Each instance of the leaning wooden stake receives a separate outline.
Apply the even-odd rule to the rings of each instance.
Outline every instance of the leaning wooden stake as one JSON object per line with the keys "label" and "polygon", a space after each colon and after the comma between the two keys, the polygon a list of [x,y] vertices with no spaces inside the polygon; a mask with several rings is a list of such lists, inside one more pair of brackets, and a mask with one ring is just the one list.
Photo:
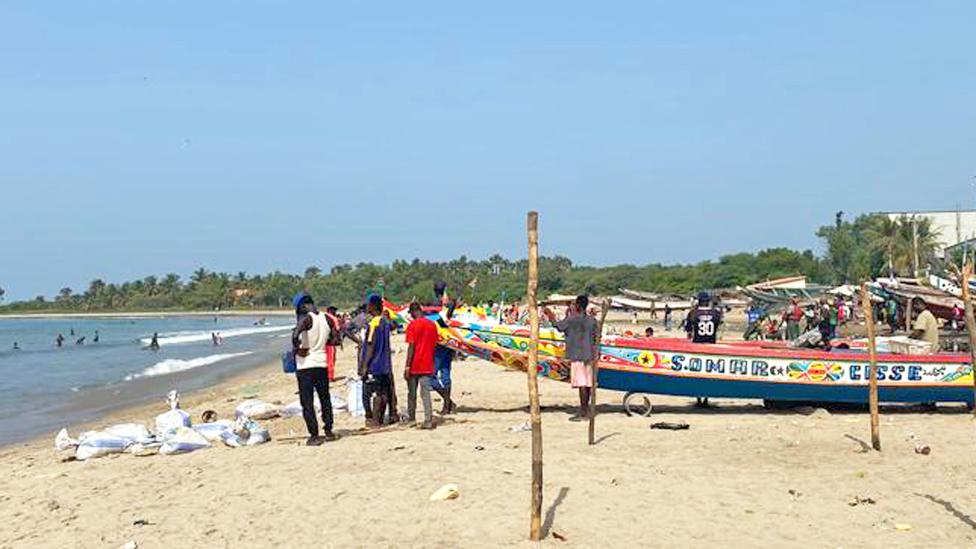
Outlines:
{"label": "leaning wooden stake", "polygon": [[[965,322],[970,344],[971,364],[971,369],[973,373],[974,393],[974,404],[976,404],[976,321],[969,286],[969,280],[973,273],[973,263],[967,262],[963,269],[960,282],[964,307]],[[976,414],[976,405],[972,408]]]}
{"label": "leaning wooden stake", "polygon": [[528,389],[530,402],[532,463],[530,540],[538,542],[541,538],[541,516],[543,493],[543,455],[541,421],[537,375],[539,331],[539,318],[537,301],[538,271],[538,212],[528,212],[528,264],[527,303],[529,311],[530,331],[530,342],[528,350],[527,371]]}
{"label": "leaning wooden stake", "polygon": [[873,306],[866,283],[861,286],[861,299],[867,330],[870,368],[869,373],[869,404],[872,446],[877,451],[881,451],[881,446],[879,430],[879,412],[877,378],[877,365],[875,331],[876,327],[873,312]]}
{"label": "leaning wooden stake", "polygon": [[597,339],[596,346],[597,355],[591,363],[593,384],[590,397],[589,410],[588,445],[595,445],[595,423],[597,396],[600,352],[602,344],[603,327],[610,305],[609,299],[604,299],[601,306],[601,312],[596,335]]}

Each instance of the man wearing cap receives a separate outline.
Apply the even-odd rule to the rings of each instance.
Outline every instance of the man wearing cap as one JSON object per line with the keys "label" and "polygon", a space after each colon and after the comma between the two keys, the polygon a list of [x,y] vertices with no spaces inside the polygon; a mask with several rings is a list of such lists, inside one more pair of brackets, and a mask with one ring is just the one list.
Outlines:
{"label": "man wearing cap", "polygon": [[[333,430],[333,417],[326,357],[326,346],[330,333],[330,326],[325,316],[319,313],[311,297],[303,291],[294,296],[293,302],[296,312],[297,321],[292,333],[292,344],[296,360],[296,375],[303,416],[309,435],[306,445],[317,446],[336,439]],[[324,428],[324,436],[319,436],[313,398],[318,394]]]}
{"label": "man wearing cap", "polygon": [[[446,415],[454,412],[456,405],[451,398],[452,386],[451,371],[454,354],[453,350],[442,345],[437,345],[434,353],[435,371],[430,385],[442,398],[443,403],[441,414]],[[451,318],[457,305],[457,301],[447,296],[447,284],[441,280],[434,283],[434,300],[431,305],[441,308],[445,321]]]}
{"label": "man wearing cap", "polygon": [[392,362],[390,336],[392,322],[387,319],[383,310],[382,299],[377,295],[371,295],[368,299],[366,311],[370,318],[367,325],[358,374],[363,378],[366,397],[364,404],[371,409],[371,414],[367,416],[367,425],[373,427],[383,426],[388,419],[390,423],[394,423],[397,417],[393,396],[394,388],[392,376]]}
{"label": "man wearing cap", "polygon": [[716,343],[717,339],[718,330],[722,322],[722,311],[712,306],[710,293],[705,292],[698,293],[698,302],[695,308],[690,312],[686,321],[685,328],[693,343]]}
{"label": "man wearing cap", "polygon": [[[712,306],[711,294],[703,291],[699,293],[696,307],[690,312],[687,318],[685,327],[693,343],[715,344],[717,340],[718,330],[722,321],[722,310]],[[696,397],[696,405],[708,407],[708,397]]]}

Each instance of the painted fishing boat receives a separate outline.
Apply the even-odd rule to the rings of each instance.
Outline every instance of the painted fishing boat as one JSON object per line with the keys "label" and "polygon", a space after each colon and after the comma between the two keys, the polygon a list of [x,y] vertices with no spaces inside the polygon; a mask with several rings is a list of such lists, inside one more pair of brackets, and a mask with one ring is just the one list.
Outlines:
{"label": "painted fishing boat", "polygon": [[[739,343],[695,344],[684,339],[646,338],[604,336],[600,349],[598,383],[601,388],[625,392],[625,407],[634,395],[657,394],[696,397],[732,398],[835,403],[866,403],[868,398],[869,360],[866,351],[857,349],[826,351]],[[877,358],[880,402],[963,402],[973,406],[972,369],[968,355],[956,354],[910,355],[879,353]],[[441,343],[459,352],[511,368],[526,370],[529,327],[475,322],[462,317],[442,322]],[[564,345],[562,336],[553,328],[541,328],[540,333],[538,370],[540,375],[563,381],[569,381],[570,365],[563,357]]]}

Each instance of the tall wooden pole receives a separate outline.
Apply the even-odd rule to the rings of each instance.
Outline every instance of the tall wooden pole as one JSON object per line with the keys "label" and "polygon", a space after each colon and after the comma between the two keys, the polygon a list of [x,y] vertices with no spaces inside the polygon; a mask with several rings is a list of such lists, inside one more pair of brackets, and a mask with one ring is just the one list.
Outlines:
{"label": "tall wooden pole", "polygon": [[969,287],[969,280],[973,273],[973,263],[967,262],[964,266],[960,282],[964,307],[965,322],[970,344],[971,364],[971,369],[973,374],[974,392],[974,414],[976,414],[976,320]]}
{"label": "tall wooden pole", "polygon": [[609,299],[604,299],[601,306],[601,312],[599,321],[597,327],[596,356],[591,364],[593,384],[590,397],[589,410],[588,445],[595,445],[595,424],[598,381],[600,352],[602,345],[602,337],[604,324],[610,305]]}
{"label": "tall wooden pole", "polygon": [[528,266],[527,301],[530,325],[530,342],[528,350],[527,370],[527,379],[530,405],[532,466],[531,499],[530,540],[538,542],[541,538],[541,515],[543,495],[543,457],[541,417],[538,388],[537,373],[539,333],[539,318],[537,302],[538,270],[538,213],[533,211],[528,213],[527,223],[528,233]]}
{"label": "tall wooden pole", "polygon": [[875,331],[876,327],[874,317],[872,303],[866,282],[861,288],[861,299],[864,312],[867,330],[870,367],[869,374],[869,404],[872,447],[877,451],[881,451],[881,446],[879,430],[879,411],[877,377],[877,365]]}

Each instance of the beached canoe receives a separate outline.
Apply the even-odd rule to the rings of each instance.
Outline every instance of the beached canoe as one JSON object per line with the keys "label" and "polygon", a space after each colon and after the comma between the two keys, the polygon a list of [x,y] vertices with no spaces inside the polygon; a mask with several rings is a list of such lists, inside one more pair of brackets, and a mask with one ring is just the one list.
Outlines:
{"label": "beached canoe", "polygon": [[[860,350],[837,350],[830,352],[774,346],[735,343],[695,344],[684,339],[644,338],[604,336],[600,350],[598,383],[601,388],[626,392],[702,397],[759,399],[774,401],[805,401],[851,403],[867,403],[869,366],[867,353]],[[878,359],[879,398],[883,402],[963,402],[973,405],[972,369],[968,354],[907,355],[880,353]],[[460,352],[512,368],[526,369],[529,327],[478,323],[463,319],[452,319],[441,332],[442,343]],[[561,335],[553,329],[545,328],[540,331],[539,374],[568,382],[570,366],[562,357],[564,345]]]}

